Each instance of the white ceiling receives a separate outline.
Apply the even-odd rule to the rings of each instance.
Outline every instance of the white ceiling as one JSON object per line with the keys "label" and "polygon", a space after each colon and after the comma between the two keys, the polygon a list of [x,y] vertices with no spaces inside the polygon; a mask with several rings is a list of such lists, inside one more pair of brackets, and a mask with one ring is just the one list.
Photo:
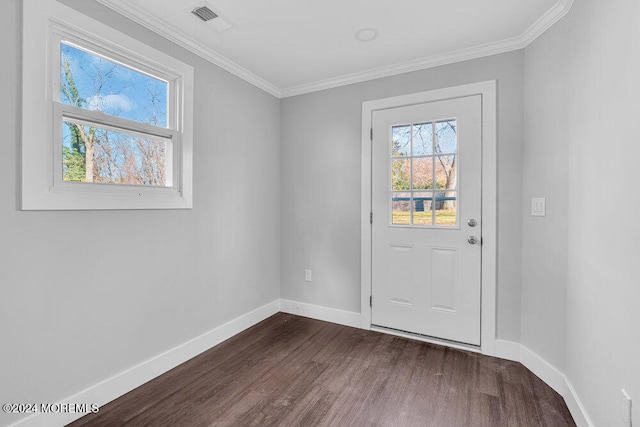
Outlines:
{"label": "white ceiling", "polygon": [[[97,0],[100,2],[278,97],[284,97],[487,55],[523,48],[568,12],[574,0],[316,0]],[[192,9],[205,4],[235,26],[219,34],[190,13]],[[380,34],[374,41],[364,42],[355,39],[354,34],[362,28],[374,28]]]}

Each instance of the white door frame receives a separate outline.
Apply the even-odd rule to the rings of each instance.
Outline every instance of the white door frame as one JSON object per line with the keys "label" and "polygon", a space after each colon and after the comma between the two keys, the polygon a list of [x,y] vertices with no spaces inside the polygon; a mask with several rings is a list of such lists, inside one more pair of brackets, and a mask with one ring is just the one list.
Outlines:
{"label": "white door frame", "polygon": [[[371,329],[372,312],[370,307],[372,254],[372,239],[370,217],[372,206],[372,144],[371,137],[372,119],[374,111],[474,95],[481,95],[482,99],[482,260],[481,291],[481,342],[480,351],[484,354],[495,355],[496,326],[497,232],[497,113],[496,80],[488,81],[363,102],[362,107],[361,212],[361,328]],[[429,340],[447,345],[452,345],[445,341]]]}

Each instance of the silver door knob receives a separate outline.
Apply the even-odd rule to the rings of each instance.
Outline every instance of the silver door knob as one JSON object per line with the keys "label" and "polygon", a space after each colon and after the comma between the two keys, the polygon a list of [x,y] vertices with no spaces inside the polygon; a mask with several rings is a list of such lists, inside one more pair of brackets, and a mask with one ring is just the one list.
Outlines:
{"label": "silver door knob", "polygon": [[473,227],[475,227],[477,225],[477,221],[474,219],[469,219],[468,224],[468,226]]}
{"label": "silver door knob", "polygon": [[475,236],[469,236],[468,241],[468,243],[472,244],[476,244],[478,241],[477,237]]}

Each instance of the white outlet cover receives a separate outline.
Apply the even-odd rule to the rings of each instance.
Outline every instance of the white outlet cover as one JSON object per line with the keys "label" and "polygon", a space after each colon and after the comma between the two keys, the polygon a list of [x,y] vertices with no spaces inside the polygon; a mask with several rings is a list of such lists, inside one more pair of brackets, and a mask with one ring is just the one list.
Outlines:
{"label": "white outlet cover", "polygon": [[546,199],[544,198],[532,198],[531,209],[531,215],[534,216],[546,216]]}

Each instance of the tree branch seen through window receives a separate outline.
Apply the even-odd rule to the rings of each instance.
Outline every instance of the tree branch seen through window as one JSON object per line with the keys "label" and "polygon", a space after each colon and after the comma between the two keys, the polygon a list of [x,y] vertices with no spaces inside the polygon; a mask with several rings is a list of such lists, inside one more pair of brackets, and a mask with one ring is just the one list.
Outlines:
{"label": "tree branch seen through window", "polygon": [[[167,82],[65,43],[61,43],[60,97],[62,103],[84,109],[103,113],[160,127],[167,128]],[[168,140],[150,135],[141,135],[124,130],[116,130],[84,123],[80,120],[67,119],[63,124],[62,168],[64,181],[73,181],[153,186],[167,186],[167,161]]]}

